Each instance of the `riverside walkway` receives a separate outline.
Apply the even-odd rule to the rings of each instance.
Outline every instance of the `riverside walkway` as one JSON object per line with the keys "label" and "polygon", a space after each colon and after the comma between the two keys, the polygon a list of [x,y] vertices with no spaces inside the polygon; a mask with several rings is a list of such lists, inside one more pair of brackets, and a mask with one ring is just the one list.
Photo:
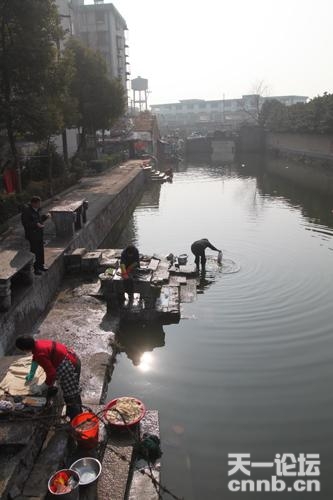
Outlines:
{"label": "riverside walkway", "polygon": [[[70,189],[43,204],[43,212],[47,213],[61,202],[83,199],[88,201],[87,220],[81,229],[75,230],[74,234],[67,237],[56,237],[55,226],[50,219],[46,221],[44,233],[45,247],[45,265],[50,269],[40,276],[35,276],[32,285],[24,286],[19,282],[15,282],[11,288],[11,306],[8,311],[0,313],[0,355],[9,351],[13,345],[15,336],[25,332],[33,326],[53,298],[61,283],[64,273],[63,254],[71,251],[78,247],[84,247],[88,249],[98,248],[101,243],[126,211],[134,202],[143,190],[146,179],[141,160],[132,160],[109,170],[100,175],[84,178],[77,184]],[[10,252],[29,251],[29,244],[24,238],[24,232],[19,215],[10,220],[10,228],[0,240],[0,259]],[[8,285],[4,291],[8,292]]]}
{"label": "riverside walkway", "polygon": [[[100,410],[112,372],[113,349],[112,344],[117,322],[106,315],[106,306],[95,296],[96,282],[77,283],[75,277],[64,280],[64,255],[79,247],[94,248],[100,244],[115,224],[142,191],[146,180],[141,161],[130,161],[101,175],[82,179],[78,185],[44,204],[43,213],[48,212],[61,201],[83,199],[88,201],[87,222],[71,237],[57,239],[52,221],[47,221],[44,236],[45,242],[45,263],[49,270],[41,276],[35,276],[31,285],[13,289],[13,303],[8,311],[0,313],[0,338],[3,354],[8,353],[17,335],[24,333],[38,333],[39,337],[60,341],[74,348],[82,362],[81,384],[83,388],[82,397],[84,404],[96,411]],[[29,420],[20,423],[0,421],[0,439],[4,439],[0,461],[0,498],[41,499],[47,496],[47,480],[54,471],[64,466],[70,458],[71,451],[68,447],[68,434],[65,429],[53,429],[52,423],[42,425]],[[115,440],[106,442],[106,450],[110,449],[112,454],[106,453],[103,465],[104,474],[100,479],[101,485],[108,484],[113,490],[98,493],[97,498],[119,500],[123,499],[128,485],[129,468],[133,451],[133,443]],[[11,220],[11,227],[0,243],[0,259],[2,252],[28,250],[19,215]],[[140,472],[136,481],[132,482],[130,494],[132,498],[157,498],[157,494],[149,477],[144,484]],[[156,411],[148,410],[146,419],[142,424],[141,432],[153,429],[158,433],[158,416]],[[13,357],[4,355],[0,360],[0,375],[4,375]],[[112,447],[125,456],[125,461],[119,461],[112,451]],[[96,499],[96,492],[86,492],[81,498]],[[56,299],[46,316],[45,311],[56,295]]]}

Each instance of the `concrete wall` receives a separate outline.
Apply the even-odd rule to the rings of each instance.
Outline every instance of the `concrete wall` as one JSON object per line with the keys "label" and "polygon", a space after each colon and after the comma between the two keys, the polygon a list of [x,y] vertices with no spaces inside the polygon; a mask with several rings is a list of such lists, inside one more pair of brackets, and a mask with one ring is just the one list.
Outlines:
{"label": "concrete wall", "polygon": [[[78,136],[79,134],[78,129],[66,129],[67,142],[67,146],[68,158],[70,158],[76,153],[78,145]],[[58,135],[53,137],[53,141],[55,145],[56,149],[56,150],[59,154],[63,156],[63,147],[62,136]]]}
{"label": "concrete wall", "polygon": [[64,275],[64,269],[63,254],[80,247],[84,247],[90,250],[97,248],[116,224],[128,207],[143,189],[145,182],[145,173],[141,170],[138,174],[122,191],[110,198],[110,202],[100,210],[98,214],[86,223],[83,228],[59,254],[59,248],[54,248],[55,255],[57,255],[48,272],[44,274],[37,280],[18,297],[9,311],[0,315],[0,356],[6,354],[12,347],[16,336],[22,334],[29,333],[36,323],[48,309],[49,304],[54,297],[60,285]]}
{"label": "concrete wall", "polygon": [[268,149],[273,149],[288,153],[305,155],[314,158],[333,159],[333,136],[331,135],[295,134],[291,133],[266,133],[266,144]]}
{"label": "concrete wall", "polygon": [[244,126],[240,128],[238,138],[237,145],[237,149],[242,152],[260,152],[264,150],[265,144],[265,138],[264,133],[262,128],[258,126]]}

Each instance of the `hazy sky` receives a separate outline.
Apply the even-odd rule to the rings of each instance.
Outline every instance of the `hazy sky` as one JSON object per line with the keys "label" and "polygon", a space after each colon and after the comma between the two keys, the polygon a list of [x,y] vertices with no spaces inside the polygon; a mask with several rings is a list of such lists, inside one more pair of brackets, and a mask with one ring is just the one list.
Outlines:
{"label": "hazy sky", "polygon": [[295,94],[313,97],[326,91],[333,92],[333,68],[331,52],[333,47],[333,0],[207,0],[200,2],[193,0],[113,0],[114,5],[127,22],[131,79],[140,76],[148,79],[150,92],[149,103],[156,104],[190,98],[215,99],[237,98],[244,94],[253,92],[260,81],[264,81],[268,89],[265,95],[284,95]]}

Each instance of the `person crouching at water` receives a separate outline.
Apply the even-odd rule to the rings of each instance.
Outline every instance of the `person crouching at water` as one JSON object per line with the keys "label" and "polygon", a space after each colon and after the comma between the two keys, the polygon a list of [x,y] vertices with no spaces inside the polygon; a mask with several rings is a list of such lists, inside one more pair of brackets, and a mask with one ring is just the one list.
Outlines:
{"label": "person crouching at water", "polygon": [[46,374],[46,379],[44,383],[37,385],[31,387],[31,392],[35,395],[41,395],[48,389],[53,386],[54,382],[58,380],[63,393],[64,400],[66,405],[66,414],[72,419],[77,415],[82,412],[82,406],[79,383],[81,368],[81,362],[77,355],[63,344],[50,340],[43,339],[37,340],[30,336],[21,336],[16,339],[16,347],[25,352],[31,352],[33,356],[30,371],[25,380],[29,382],[33,380],[38,364],[43,368]]}
{"label": "person crouching at water", "polygon": [[[129,301],[133,299],[134,284],[133,280],[133,276],[136,269],[140,267],[140,261],[139,252],[137,248],[133,245],[128,245],[123,251],[121,255],[120,262],[121,274],[124,281],[124,291],[128,293]],[[124,296],[122,299],[124,300]]]}
{"label": "person crouching at water", "polygon": [[204,238],[196,241],[192,243],[191,248],[191,250],[195,257],[195,263],[198,271],[199,269],[200,262],[201,260],[201,264],[202,270],[205,270],[206,259],[205,252],[205,248],[209,248],[215,251],[220,252],[220,250],[215,247],[210,243],[208,239]]}

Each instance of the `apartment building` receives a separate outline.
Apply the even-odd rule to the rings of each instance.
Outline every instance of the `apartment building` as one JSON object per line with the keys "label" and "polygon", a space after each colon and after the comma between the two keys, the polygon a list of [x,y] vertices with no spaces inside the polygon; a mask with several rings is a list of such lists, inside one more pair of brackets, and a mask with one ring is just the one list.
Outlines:
{"label": "apartment building", "polygon": [[125,33],[127,29],[126,22],[112,3],[107,3],[102,0],[95,0],[94,4],[85,4],[83,0],[71,0],[70,4],[72,9],[74,30],[75,35],[87,46],[100,53],[105,60],[107,66],[108,74],[111,79],[118,78],[122,83],[127,92],[128,90],[128,84],[130,74],[127,50],[128,46],[126,42]]}

